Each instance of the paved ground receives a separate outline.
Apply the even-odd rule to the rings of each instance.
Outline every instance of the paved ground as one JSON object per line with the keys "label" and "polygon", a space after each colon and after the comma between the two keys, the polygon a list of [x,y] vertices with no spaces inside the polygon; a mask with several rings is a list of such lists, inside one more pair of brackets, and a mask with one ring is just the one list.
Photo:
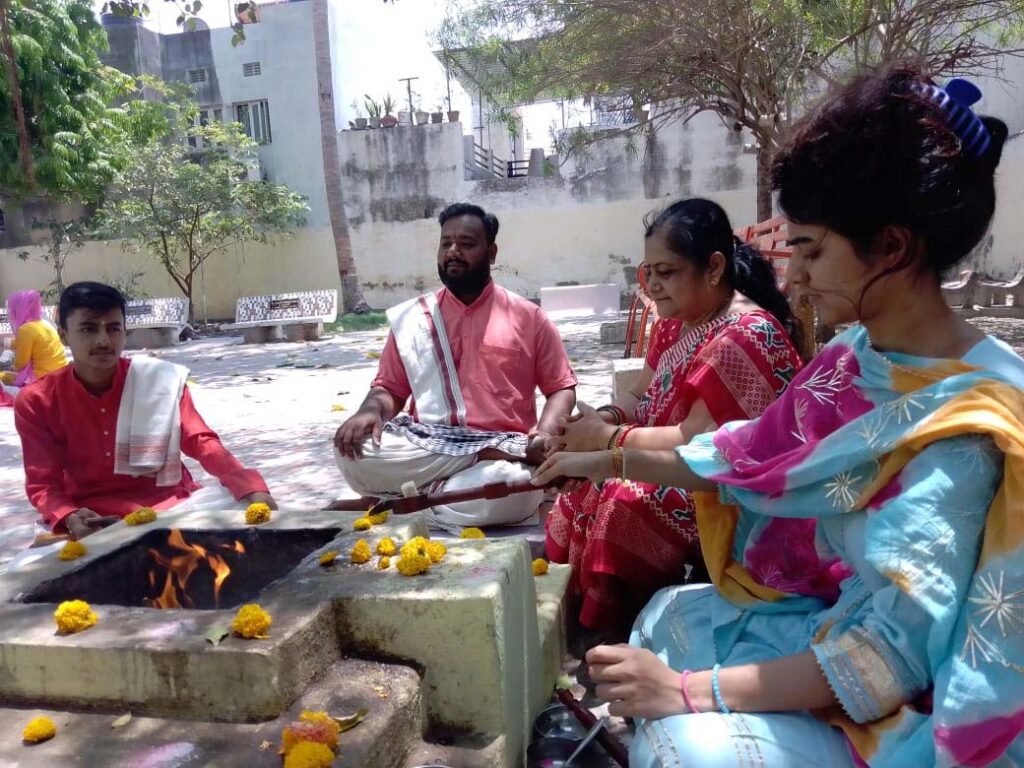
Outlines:
{"label": "paved ground", "polygon": [[[161,357],[191,368],[192,392],[201,415],[245,465],[261,470],[282,509],[316,507],[348,491],[332,457],[331,440],[338,425],[360,405],[378,364],[372,356],[384,346],[384,330],[341,334],[314,343],[241,344],[241,337],[224,337],[192,342],[176,348],[156,351]],[[33,524],[38,517],[25,498],[20,444],[13,424],[13,409],[0,408],[0,565],[33,539]],[[599,320],[582,320],[558,324],[581,381],[580,398],[594,404],[610,399],[611,359],[621,353],[620,348],[597,345]],[[205,484],[211,480],[195,462],[185,459],[194,476]],[[337,404],[347,409],[343,412],[332,411]]]}

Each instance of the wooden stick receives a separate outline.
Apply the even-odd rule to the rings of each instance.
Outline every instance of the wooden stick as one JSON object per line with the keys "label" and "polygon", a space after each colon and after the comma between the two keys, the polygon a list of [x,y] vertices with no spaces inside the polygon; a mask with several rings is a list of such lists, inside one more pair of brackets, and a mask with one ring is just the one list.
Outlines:
{"label": "wooden stick", "polygon": [[[577,701],[568,689],[556,689],[556,696],[573,714],[584,727],[589,730],[597,722],[597,718]],[[597,740],[617,764],[623,768],[628,768],[629,763],[628,754],[624,746],[611,734],[606,729],[602,729],[597,736]]]}
{"label": "wooden stick", "polygon": [[[371,511],[371,515],[389,509],[396,514],[406,514],[426,509],[430,507],[483,499],[497,499],[520,493],[542,490],[527,480],[515,483],[497,482],[475,488],[431,494],[422,493],[410,497],[381,500]],[[556,479],[554,485],[560,484]]]}

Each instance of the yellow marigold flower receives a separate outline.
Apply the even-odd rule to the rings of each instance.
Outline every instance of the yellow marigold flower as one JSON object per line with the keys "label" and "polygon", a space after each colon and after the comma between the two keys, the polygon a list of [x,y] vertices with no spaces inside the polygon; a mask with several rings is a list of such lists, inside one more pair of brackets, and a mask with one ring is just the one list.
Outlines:
{"label": "yellow marigold flower", "polygon": [[425,553],[411,553],[407,554],[403,553],[397,564],[397,567],[400,573],[406,576],[414,576],[429,571],[431,564],[431,560],[429,555]]}
{"label": "yellow marigold flower", "polygon": [[397,550],[396,544],[392,538],[387,537],[378,542],[376,549],[377,554],[383,556],[391,556],[395,554]]}
{"label": "yellow marigold flower", "polygon": [[142,507],[131,513],[124,518],[125,524],[132,526],[144,525],[155,521],[157,516],[156,511],[149,507]]}
{"label": "yellow marigold flower", "polygon": [[53,721],[49,718],[45,716],[40,716],[32,719],[26,726],[23,731],[22,737],[24,742],[31,743],[39,743],[53,738],[56,734],[56,727]]}
{"label": "yellow marigold flower", "polygon": [[427,542],[426,550],[430,558],[433,563],[440,563],[447,553],[447,547],[443,542],[431,540]]}
{"label": "yellow marigold flower", "polygon": [[547,574],[549,569],[548,561],[543,558],[538,558],[532,561],[532,568],[534,576],[539,576]]}
{"label": "yellow marigold flower", "polygon": [[372,552],[368,542],[364,539],[359,539],[355,544],[352,549],[350,557],[352,563],[361,564],[368,562],[372,556]]}
{"label": "yellow marigold flower", "polygon": [[331,768],[334,764],[335,756],[331,749],[322,743],[310,741],[299,741],[286,753],[284,761],[284,768]]}
{"label": "yellow marigold flower", "polygon": [[367,516],[372,525],[380,525],[387,521],[389,516],[389,511],[385,510],[376,514]]}
{"label": "yellow marigold flower", "polygon": [[467,527],[462,530],[460,534],[460,538],[465,539],[482,539],[486,537],[484,532],[480,528],[474,527]]}
{"label": "yellow marigold flower", "polygon": [[378,569],[382,570],[386,570],[390,568],[391,560],[389,556],[381,556],[378,561]]}
{"label": "yellow marigold flower", "polygon": [[260,502],[255,502],[248,506],[245,513],[245,519],[247,524],[254,525],[265,523],[270,521],[271,517],[271,508],[266,503]]}
{"label": "yellow marigold flower", "polygon": [[87,552],[86,546],[79,541],[68,541],[58,553],[58,558],[63,561],[69,561],[84,556]]}
{"label": "yellow marigold flower", "polygon": [[232,631],[237,635],[246,639],[267,639],[272,622],[272,617],[259,604],[245,604],[238,610],[231,624]]}
{"label": "yellow marigold flower", "polygon": [[[333,750],[337,749],[341,728],[338,722],[324,711],[312,711],[304,710],[300,715],[300,722],[312,725],[322,729],[324,734],[327,738],[322,742]],[[308,739],[319,741],[321,739]]]}
{"label": "yellow marigold flower", "polygon": [[401,547],[400,552],[402,556],[423,555],[429,555],[427,548],[429,543],[428,539],[421,536],[417,536],[407,542]]}
{"label": "yellow marigold flower", "polygon": [[353,526],[354,530],[359,531],[364,531],[368,530],[372,527],[372,523],[369,518],[365,517],[360,517],[355,520]]}
{"label": "yellow marigold flower", "polygon": [[87,602],[80,600],[73,600],[61,602],[53,615],[60,635],[66,635],[76,633],[88,629],[97,623],[98,617]]}
{"label": "yellow marigold flower", "polygon": [[322,554],[319,558],[319,565],[325,567],[333,565],[339,553],[333,549]]}

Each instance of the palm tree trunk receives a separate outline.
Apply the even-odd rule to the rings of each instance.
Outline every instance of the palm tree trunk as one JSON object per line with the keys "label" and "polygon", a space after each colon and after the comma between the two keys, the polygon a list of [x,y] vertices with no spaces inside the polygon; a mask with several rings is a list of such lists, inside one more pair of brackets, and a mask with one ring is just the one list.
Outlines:
{"label": "palm tree trunk", "polygon": [[30,189],[35,186],[34,170],[17,66],[10,27],[10,10],[8,0],[0,0],[0,33],[6,76],[14,110],[19,144],[19,160],[26,187]]}
{"label": "palm tree trunk", "polygon": [[337,134],[334,107],[328,10],[327,0],[313,0],[313,21],[314,51],[318,84],[321,143],[326,196],[339,273],[342,289],[341,304],[343,312],[365,313],[371,310],[363,297],[352,252],[351,240],[344,205],[337,145]]}

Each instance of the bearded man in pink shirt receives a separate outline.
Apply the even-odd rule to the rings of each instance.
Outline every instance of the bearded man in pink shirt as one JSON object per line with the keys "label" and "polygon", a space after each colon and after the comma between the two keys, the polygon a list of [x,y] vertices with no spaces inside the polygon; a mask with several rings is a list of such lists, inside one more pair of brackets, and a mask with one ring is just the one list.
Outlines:
{"label": "bearded man in pink shirt", "polygon": [[[498,219],[474,204],[456,203],[440,213],[441,232],[437,258],[439,278],[445,287],[395,306],[387,312],[391,328],[372,387],[358,412],[341,425],[335,436],[336,459],[352,489],[367,496],[396,495],[410,481],[422,492],[460,490],[498,481],[516,482],[531,478],[530,466],[540,462],[546,437],[559,432],[562,418],[569,416],[575,404],[576,379],[556,328],[537,305],[493,283],[490,272],[497,255]],[[536,521],[541,491],[495,500],[468,502],[433,508],[431,522],[440,527],[524,524]],[[535,394],[538,388],[547,400],[538,421]]]}

